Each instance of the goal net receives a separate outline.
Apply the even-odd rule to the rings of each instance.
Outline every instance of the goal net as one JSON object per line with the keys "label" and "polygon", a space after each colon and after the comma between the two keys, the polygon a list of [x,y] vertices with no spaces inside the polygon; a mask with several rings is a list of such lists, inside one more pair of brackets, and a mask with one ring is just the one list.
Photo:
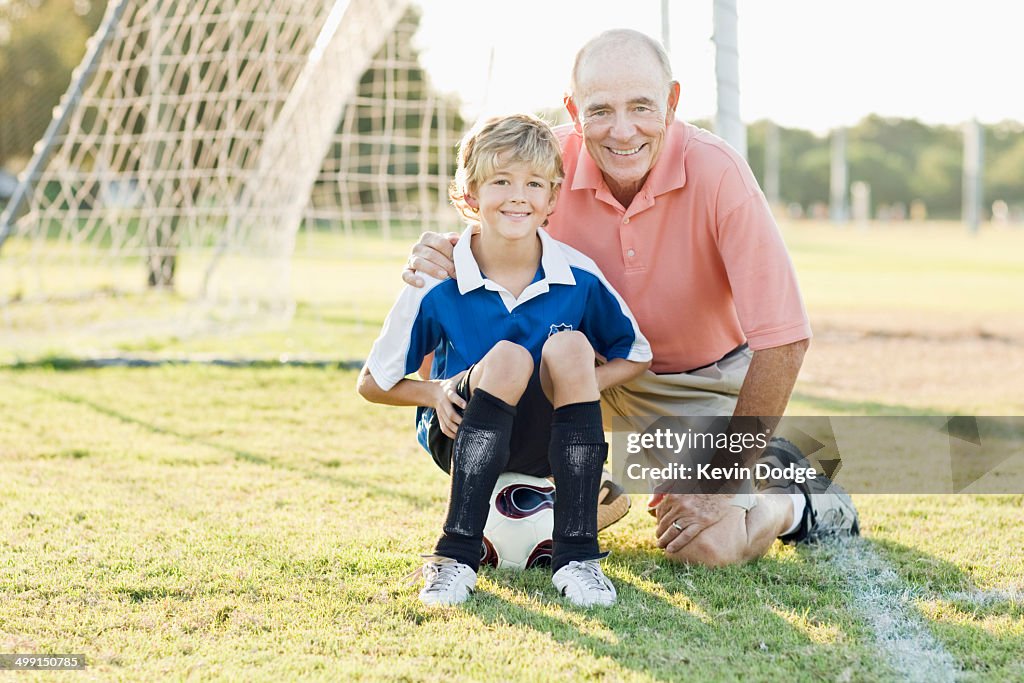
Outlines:
{"label": "goal net", "polygon": [[323,255],[330,235],[381,234],[452,224],[444,190],[455,164],[452,148],[463,126],[456,103],[436,94],[419,65],[413,45],[418,11],[402,0],[213,0],[202,3],[167,0],[113,0],[19,187],[0,220],[0,349],[38,353],[51,343],[82,350],[101,349],[139,337],[186,336],[289,319],[294,307],[293,260],[299,235],[305,256]]}

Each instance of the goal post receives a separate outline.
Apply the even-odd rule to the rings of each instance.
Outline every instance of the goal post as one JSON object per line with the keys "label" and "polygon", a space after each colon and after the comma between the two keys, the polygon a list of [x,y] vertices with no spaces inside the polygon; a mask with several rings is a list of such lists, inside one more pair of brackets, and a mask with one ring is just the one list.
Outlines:
{"label": "goal post", "polygon": [[[0,338],[33,347],[41,335],[63,335],[68,328],[115,330],[117,336],[149,336],[158,330],[184,335],[266,315],[286,320],[294,307],[289,286],[297,234],[375,229],[386,236],[394,226],[438,227],[452,224],[444,190],[454,164],[453,146],[463,126],[456,102],[434,92],[412,46],[419,13],[407,0],[213,0],[202,4],[178,0],[117,0],[112,3],[0,223]],[[93,312],[67,315],[55,306],[88,299]]]}

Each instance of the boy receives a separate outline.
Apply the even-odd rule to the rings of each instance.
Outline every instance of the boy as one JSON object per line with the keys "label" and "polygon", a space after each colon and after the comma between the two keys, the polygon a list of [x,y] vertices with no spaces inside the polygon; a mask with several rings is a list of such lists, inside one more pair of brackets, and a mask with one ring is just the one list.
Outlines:
{"label": "boy", "polygon": [[[366,400],[393,405],[417,405],[418,439],[452,480],[444,531],[422,572],[427,581],[419,597],[425,604],[459,604],[467,598],[475,586],[489,498],[498,477],[504,470],[554,478],[557,486],[553,538],[553,584],[573,603],[582,606],[613,604],[616,591],[601,570],[597,531],[597,494],[607,450],[601,425],[600,390],[634,379],[648,367],[652,352],[627,307],[588,258],[549,237],[541,228],[553,210],[563,172],[558,142],[547,124],[529,115],[492,118],[466,135],[460,144],[458,172],[449,192],[453,203],[470,223],[454,250],[457,280],[429,280],[425,288],[406,287],[390,313],[359,378],[358,391]],[[430,382],[404,378],[434,351]],[[607,361],[595,369],[595,350]]]}

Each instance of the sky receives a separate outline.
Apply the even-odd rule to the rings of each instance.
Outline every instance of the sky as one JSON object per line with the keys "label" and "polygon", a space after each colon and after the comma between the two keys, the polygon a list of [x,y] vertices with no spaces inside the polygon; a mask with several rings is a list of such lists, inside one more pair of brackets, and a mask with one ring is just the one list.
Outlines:
{"label": "sky", "polygon": [[[823,133],[837,126],[854,124],[869,113],[920,119],[927,123],[959,124],[975,116],[985,124],[1007,119],[1024,120],[1024,76],[1024,3],[1008,0],[738,0],[741,116],[747,123],[767,117],[782,125]],[[439,90],[460,93],[468,117],[559,107],[576,50],[590,37],[608,28],[627,26],[661,38],[661,0],[418,0],[424,11],[417,42],[423,63]],[[715,109],[714,48],[712,37],[713,0],[670,0],[670,46],[675,78],[681,83],[682,99],[678,114],[683,119],[713,118]]]}

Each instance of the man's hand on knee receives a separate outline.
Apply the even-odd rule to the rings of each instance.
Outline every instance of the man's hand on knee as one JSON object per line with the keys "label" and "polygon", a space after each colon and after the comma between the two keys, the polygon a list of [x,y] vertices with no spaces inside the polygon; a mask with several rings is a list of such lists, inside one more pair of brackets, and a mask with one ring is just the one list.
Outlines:
{"label": "man's hand on knee", "polygon": [[412,249],[402,278],[406,283],[415,287],[422,287],[425,283],[418,273],[423,272],[439,279],[447,277],[455,277],[455,270],[453,260],[453,248],[459,237],[458,233],[442,233],[424,232],[417,243]]}
{"label": "man's hand on knee", "polygon": [[729,510],[728,496],[705,494],[666,494],[655,509],[658,521],[656,532],[659,547],[664,549],[669,554],[677,552],[689,543],[704,530],[722,520]]}

